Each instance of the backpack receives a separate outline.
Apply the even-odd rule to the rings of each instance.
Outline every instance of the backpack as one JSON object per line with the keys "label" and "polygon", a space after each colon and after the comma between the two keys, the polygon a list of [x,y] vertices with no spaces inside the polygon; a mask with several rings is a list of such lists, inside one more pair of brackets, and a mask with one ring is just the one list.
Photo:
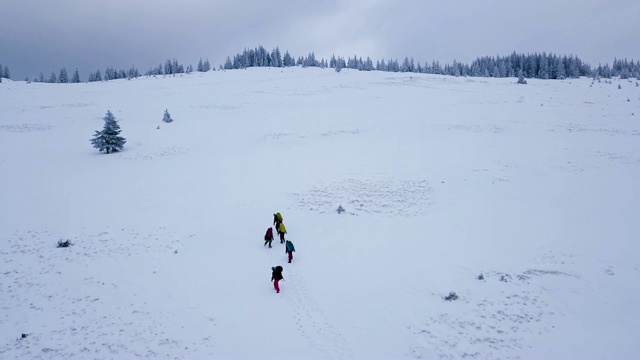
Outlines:
{"label": "backpack", "polygon": [[281,222],[283,221],[283,217],[282,216],[279,212],[275,214],[278,220]]}
{"label": "backpack", "polygon": [[295,252],[295,248],[293,244],[290,240],[287,240],[285,244],[286,248],[288,251]]}

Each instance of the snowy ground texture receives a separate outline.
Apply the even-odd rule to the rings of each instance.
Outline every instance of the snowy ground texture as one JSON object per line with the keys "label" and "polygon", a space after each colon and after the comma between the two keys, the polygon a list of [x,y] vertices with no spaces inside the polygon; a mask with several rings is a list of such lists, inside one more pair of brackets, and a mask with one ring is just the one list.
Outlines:
{"label": "snowy ground texture", "polygon": [[[640,90],[635,81],[594,82],[587,78],[558,81],[530,80],[528,85],[515,85],[515,79],[458,78],[428,75],[303,68],[253,69],[83,84],[47,84],[4,81],[0,84],[0,353],[2,359],[554,359],[637,359],[640,355],[640,185]],[[113,112],[128,140],[123,152],[106,155],[97,152],[88,142],[108,109]],[[279,210],[297,250],[293,264],[287,264],[283,246],[277,240],[273,249],[263,247],[262,236]],[[284,266],[282,293],[276,294],[269,280],[272,266]],[[168,125],[160,120],[167,108],[175,121]],[[72,247],[56,248],[60,239],[72,241]],[[452,291],[458,299],[443,300]],[[341,204],[346,213],[334,212]]]}

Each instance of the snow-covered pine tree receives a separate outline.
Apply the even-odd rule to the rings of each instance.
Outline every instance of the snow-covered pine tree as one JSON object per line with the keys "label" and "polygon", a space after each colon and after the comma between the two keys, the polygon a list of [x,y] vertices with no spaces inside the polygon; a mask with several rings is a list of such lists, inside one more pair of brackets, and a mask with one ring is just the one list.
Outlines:
{"label": "snow-covered pine tree", "polygon": [[5,65],[4,70],[3,77],[8,79],[12,79],[11,78],[8,66]]}
{"label": "snow-covered pine tree", "polygon": [[71,81],[73,83],[80,83],[80,78],[79,73],[77,68],[76,68],[72,78]]}
{"label": "snow-covered pine tree", "polygon": [[371,59],[368,56],[364,64],[363,69],[365,71],[372,71],[374,67],[373,68],[373,63]]}
{"label": "snow-covered pine tree", "polygon": [[224,69],[233,69],[234,67],[231,61],[230,57],[227,57],[224,65]]}
{"label": "snow-covered pine tree", "polygon": [[274,66],[278,67],[282,67],[283,66],[282,61],[282,56],[278,47],[277,47],[273,50],[272,55],[272,61],[276,62],[275,63]]}
{"label": "snow-covered pine tree", "polygon": [[174,122],[170,115],[167,109],[166,108],[163,117],[163,122],[168,123]]}
{"label": "snow-covered pine tree", "polygon": [[136,78],[140,76],[140,74],[136,67],[132,65],[130,69],[128,70],[127,74],[127,78],[131,79],[132,78]]}
{"label": "snow-covered pine tree", "polygon": [[560,59],[557,63],[556,72],[556,79],[564,79],[566,76],[565,66],[561,60]]}
{"label": "snow-covered pine tree", "polygon": [[520,69],[518,73],[518,79],[517,83],[520,84],[527,84],[526,79],[525,81],[524,75],[522,69]]}
{"label": "snow-covered pine tree", "polygon": [[283,66],[286,67],[295,66],[295,61],[288,51],[285,51],[285,53],[283,56]]}
{"label": "snow-covered pine tree", "polygon": [[52,71],[48,82],[51,83],[57,83],[57,77],[55,73],[55,72]]}
{"label": "snow-covered pine tree", "polygon": [[119,126],[113,114],[108,110],[104,118],[103,118],[105,122],[103,130],[99,131],[95,131],[94,138],[90,140],[94,148],[96,148],[101,152],[105,151],[108,154],[112,152],[123,150],[122,149],[127,140],[119,135],[121,131]]}
{"label": "snow-covered pine tree", "polygon": [[538,72],[537,77],[540,79],[549,79],[550,77],[549,73],[550,71],[547,59],[545,53],[543,53],[540,59],[540,60],[538,68]]}
{"label": "snow-covered pine tree", "polygon": [[410,62],[409,61],[408,57],[405,57],[401,67],[400,70],[402,72],[410,72],[411,70]]}
{"label": "snow-covered pine tree", "polygon": [[58,80],[59,83],[68,83],[69,81],[67,72],[65,67],[63,67],[60,71],[59,73]]}

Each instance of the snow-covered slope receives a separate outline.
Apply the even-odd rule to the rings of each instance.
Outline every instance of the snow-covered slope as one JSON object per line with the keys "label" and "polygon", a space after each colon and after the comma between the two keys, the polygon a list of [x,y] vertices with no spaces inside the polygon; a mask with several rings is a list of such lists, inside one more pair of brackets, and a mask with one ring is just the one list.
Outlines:
{"label": "snow-covered slope", "polygon": [[[635,359],[640,351],[640,268],[638,235],[640,231],[640,89],[634,81],[594,82],[586,78],[557,81],[530,80],[528,85],[516,85],[514,79],[459,78],[425,75],[307,68],[255,69],[79,84],[1,83],[0,92],[0,357],[4,359],[165,359],[398,359],[402,358],[563,359]],[[88,142],[108,109],[115,115],[127,140],[124,151],[107,155],[99,153]],[[262,236],[279,210],[297,250],[293,263],[287,264],[283,245],[276,241],[272,249],[263,247]],[[269,280],[272,266],[284,265],[282,293],[276,294]],[[167,125],[160,120],[167,108],[175,121]],[[59,239],[70,239],[72,247],[56,248]],[[454,302],[442,299],[452,291],[459,296]],[[341,204],[347,213],[334,212]]]}

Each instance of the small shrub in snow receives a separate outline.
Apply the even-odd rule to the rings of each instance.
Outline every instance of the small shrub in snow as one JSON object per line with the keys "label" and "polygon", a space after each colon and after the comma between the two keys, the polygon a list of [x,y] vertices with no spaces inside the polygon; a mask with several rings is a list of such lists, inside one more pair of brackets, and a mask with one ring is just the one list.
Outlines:
{"label": "small shrub in snow", "polygon": [[483,275],[484,274],[481,274],[477,276],[477,279],[482,281],[483,280],[485,279]]}
{"label": "small shrub in snow", "polygon": [[520,84],[527,84],[526,80],[524,78],[524,74],[521,68],[518,72],[518,79],[517,83]]}
{"label": "small shrub in snow", "polygon": [[57,247],[60,248],[65,248],[71,246],[72,244],[69,239],[65,240],[60,239],[59,241],[58,239]]}
{"label": "small shrub in snow", "polygon": [[163,122],[168,123],[174,122],[173,121],[173,120],[168,112],[168,111],[166,108],[164,114],[163,118]]}
{"label": "small shrub in snow", "polygon": [[507,278],[504,274],[502,275],[501,275],[499,280],[502,282],[507,282]]}
{"label": "small shrub in snow", "polygon": [[618,85],[618,89],[621,89],[621,85],[619,83]]}
{"label": "small shrub in snow", "polygon": [[337,211],[338,214],[344,213],[345,211],[345,210],[340,204],[339,206],[336,211]]}
{"label": "small shrub in snow", "polygon": [[453,301],[458,299],[459,298],[457,294],[455,292],[451,291],[448,295],[444,297],[444,300],[449,301]]}
{"label": "small shrub in snow", "polygon": [[94,138],[90,140],[94,147],[98,149],[101,152],[105,151],[108,155],[110,152],[121,151],[127,140],[119,135],[121,131],[119,126],[115,118],[111,112],[108,110],[104,118],[105,123],[102,131],[95,131]]}

